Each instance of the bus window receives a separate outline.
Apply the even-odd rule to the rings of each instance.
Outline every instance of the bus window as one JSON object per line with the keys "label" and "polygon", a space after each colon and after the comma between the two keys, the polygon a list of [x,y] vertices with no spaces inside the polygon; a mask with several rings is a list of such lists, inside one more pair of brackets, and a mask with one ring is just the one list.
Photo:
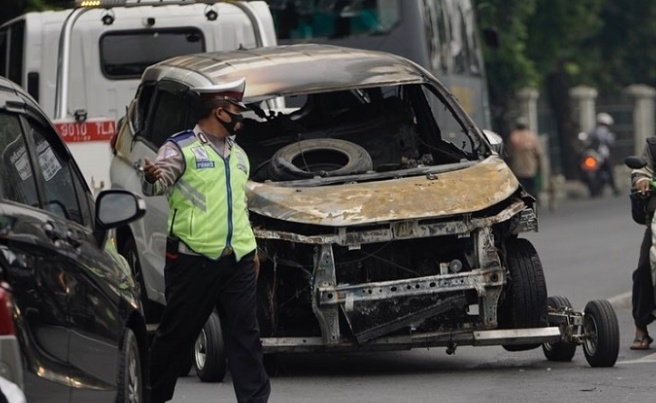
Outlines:
{"label": "bus window", "polygon": [[315,38],[337,38],[362,35],[370,35],[390,31],[399,20],[399,0],[302,0],[270,0],[269,5],[277,28],[278,38],[282,40],[289,39],[311,40]]}

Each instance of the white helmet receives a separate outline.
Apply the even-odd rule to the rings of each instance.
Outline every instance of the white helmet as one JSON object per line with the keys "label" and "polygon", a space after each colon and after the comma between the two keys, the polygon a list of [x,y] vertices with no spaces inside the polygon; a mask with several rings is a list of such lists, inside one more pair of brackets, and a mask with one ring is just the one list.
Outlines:
{"label": "white helmet", "polygon": [[597,115],[596,119],[598,124],[602,124],[608,126],[610,126],[614,124],[614,120],[610,114],[602,112],[602,113],[597,114]]}

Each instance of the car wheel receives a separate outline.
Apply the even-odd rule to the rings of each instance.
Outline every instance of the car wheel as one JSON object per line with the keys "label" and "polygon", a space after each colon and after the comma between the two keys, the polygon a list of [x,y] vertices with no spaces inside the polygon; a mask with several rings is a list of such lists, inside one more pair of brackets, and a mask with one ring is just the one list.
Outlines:
{"label": "car wheel", "polygon": [[124,334],[123,343],[120,354],[120,363],[118,376],[117,393],[116,403],[138,403],[143,402],[143,385],[142,372],[139,347],[135,334],[131,329],[127,328]]}
{"label": "car wheel", "polygon": [[[498,322],[500,327],[509,329],[516,328],[534,328],[547,326],[547,294],[546,283],[541,263],[537,252],[529,240],[518,238],[511,238],[506,241],[505,249],[506,253],[506,264],[509,271],[509,278],[499,308]],[[537,348],[541,344],[523,344],[521,345],[502,345],[507,351],[522,351]]]}
{"label": "car wheel", "polygon": [[194,364],[197,375],[202,382],[219,382],[223,380],[227,370],[227,358],[221,323],[218,313],[215,310],[211,315],[197,338],[194,349]]}
{"label": "car wheel", "polygon": [[274,154],[269,165],[269,176],[274,180],[291,180],[312,178],[316,176],[329,177],[362,173],[373,170],[373,163],[370,155],[363,147],[348,141],[337,139],[310,139],[296,142],[283,147]]}
{"label": "car wheel", "polygon": [[618,357],[620,336],[617,317],[611,304],[605,300],[594,300],[587,303],[584,312],[584,318],[583,325],[585,337],[583,345],[584,354],[589,365],[593,367],[612,367],[615,363]]}
{"label": "car wheel", "polygon": [[148,299],[143,273],[140,263],[135,241],[132,237],[129,237],[123,245],[121,254],[124,256],[128,263],[135,283],[136,289],[143,307],[145,319],[147,323],[159,323],[159,311],[160,311],[155,303]]}
{"label": "car wheel", "polygon": [[[567,342],[562,340],[555,343],[544,343],[542,346],[545,357],[550,361],[563,362],[571,361],[575,354],[577,345],[571,342]],[[548,299],[548,304],[549,310],[556,312],[563,308],[573,308],[570,302],[566,297],[554,296],[550,296]]]}

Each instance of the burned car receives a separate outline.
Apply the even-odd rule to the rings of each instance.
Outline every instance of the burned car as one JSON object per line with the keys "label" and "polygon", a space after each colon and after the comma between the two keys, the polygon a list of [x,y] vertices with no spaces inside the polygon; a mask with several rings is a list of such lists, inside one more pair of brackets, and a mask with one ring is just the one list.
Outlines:
{"label": "burned car", "polygon": [[[235,140],[249,155],[251,167],[248,188],[248,205],[262,263],[258,285],[259,317],[265,353],[282,352],[394,349],[465,344],[501,344],[511,351],[538,347],[546,336],[560,338],[558,327],[548,327],[547,290],[540,258],[531,243],[518,235],[538,229],[534,199],[524,191],[485,133],[471,121],[452,94],[435,77],[411,61],[391,54],[322,45],[307,44],[182,56],[148,67],[115,142],[115,156],[111,169],[112,186],[140,191],[140,165],[145,156],[152,159],[167,137],[195,124],[195,96],[191,89],[246,77],[245,101],[251,108]],[[118,231],[120,249],[142,283],[143,297],[156,317],[157,304],[164,304],[163,272],[167,206],[165,198],[149,198],[148,218]],[[196,353],[206,362],[218,319],[211,318],[198,342]]]}

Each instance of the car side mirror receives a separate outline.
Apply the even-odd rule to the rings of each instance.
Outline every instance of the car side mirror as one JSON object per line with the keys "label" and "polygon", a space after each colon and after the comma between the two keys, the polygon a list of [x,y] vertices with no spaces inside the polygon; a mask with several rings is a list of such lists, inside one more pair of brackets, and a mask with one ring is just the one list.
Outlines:
{"label": "car side mirror", "polygon": [[483,133],[485,136],[488,142],[491,146],[492,150],[501,156],[503,156],[504,150],[504,145],[503,140],[500,135],[493,131],[487,129],[483,129]]}
{"label": "car side mirror", "polygon": [[95,223],[94,234],[99,244],[104,243],[107,230],[125,225],[144,216],[146,212],[146,208],[144,200],[139,196],[127,190],[116,189],[102,190],[96,198],[95,219]]}
{"label": "car side mirror", "polygon": [[624,162],[626,166],[632,169],[639,169],[643,168],[647,166],[647,162],[644,158],[637,156],[629,156],[625,158]]}

